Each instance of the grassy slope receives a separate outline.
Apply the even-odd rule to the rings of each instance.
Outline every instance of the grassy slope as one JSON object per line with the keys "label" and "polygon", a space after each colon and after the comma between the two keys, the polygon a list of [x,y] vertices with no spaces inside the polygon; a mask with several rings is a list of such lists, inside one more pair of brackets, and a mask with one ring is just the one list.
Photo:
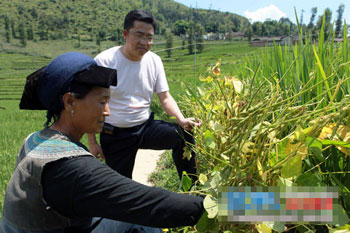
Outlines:
{"label": "grassy slope", "polygon": [[[43,29],[48,28],[48,36],[51,38],[76,38],[79,34],[83,40],[93,38],[94,42],[98,33],[101,32],[102,37],[110,38],[116,36],[117,29],[122,27],[125,15],[131,10],[136,9],[143,9],[152,12],[158,22],[158,33],[170,28],[176,20],[194,21],[199,22],[209,30],[220,25],[225,25],[235,30],[243,31],[243,27],[248,23],[247,19],[241,16],[231,13],[212,10],[195,10],[173,0],[77,0],[73,1],[69,0],[25,0],[2,0],[0,3],[0,16],[8,16],[10,20],[14,22],[16,30],[20,22],[25,23],[26,28],[33,28],[34,32],[34,37],[37,41],[44,30]],[[0,24],[4,26],[5,17],[0,17]],[[0,32],[5,28],[2,26]],[[121,31],[119,31],[119,38],[121,35]],[[18,38],[19,33],[15,34]]]}
{"label": "grassy slope", "polygon": [[[73,51],[79,51],[84,52],[92,56],[96,54],[99,50],[94,43],[83,42],[80,48],[74,48],[76,41],[51,41],[51,43],[39,44],[30,44],[25,48],[19,48],[15,46],[6,45],[7,51],[12,51],[12,54],[0,53],[0,118],[1,122],[0,135],[0,177],[0,212],[2,212],[2,203],[7,184],[15,165],[16,157],[21,144],[26,136],[30,133],[41,129],[45,120],[45,112],[41,111],[26,111],[18,109],[19,100],[24,86],[26,76],[35,70],[45,65],[54,57],[64,52]],[[184,92],[185,88],[181,86],[181,81],[187,85],[194,86],[199,84],[198,77],[205,72],[208,66],[215,64],[219,58],[223,58],[223,63],[222,67],[233,72],[234,64],[240,57],[252,52],[256,49],[249,47],[247,43],[223,43],[207,45],[202,54],[197,54],[196,61],[196,73],[193,69],[194,55],[188,55],[188,49],[175,49],[171,58],[167,58],[164,49],[164,43],[155,43],[153,50],[159,54],[163,59],[171,92],[177,100]],[[100,51],[114,45],[112,42],[106,42],[101,45]],[[173,46],[180,46],[181,41],[177,41]],[[82,142],[86,142],[85,137]]]}

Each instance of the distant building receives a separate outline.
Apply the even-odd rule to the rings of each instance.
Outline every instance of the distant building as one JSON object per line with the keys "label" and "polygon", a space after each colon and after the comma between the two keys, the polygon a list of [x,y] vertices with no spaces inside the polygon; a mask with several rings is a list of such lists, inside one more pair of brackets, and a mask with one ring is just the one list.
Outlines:
{"label": "distant building", "polygon": [[279,43],[278,44],[282,41],[281,37],[256,37],[251,40],[251,45],[254,47],[258,47],[271,46],[275,43]]}
{"label": "distant building", "polygon": [[217,39],[220,40],[224,40],[225,36],[225,34],[223,33],[217,33]]}
{"label": "distant building", "polygon": [[208,33],[204,35],[203,36],[204,40],[207,40],[212,41],[217,39],[217,35],[214,33]]}
{"label": "distant building", "polygon": [[254,47],[273,46],[274,44],[285,45],[292,45],[298,42],[298,38],[297,37],[289,36],[276,36],[274,37],[256,37],[251,40],[251,45]]}
{"label": "distant building", "polygon": [[242,32],[234,32],[230,33],[225,33],[224,38],[224,40],[238,40],[236,39],[242,40],[244,37],[244,33]]}
{"label": "distant building", "polygon": [[[299,40],[299,37],[297,36],[283,36],[281,39],[281,40],[280,44],[283,45],[288,45],[288,46],[296,44]],[[304,37],[303,40],[304,42]]]}
{"label": "distant building", "polygon": [[212,33],[207,33],[203,35],[203,39],[208,41],[221,40],[241,39],[245,38],[244,37],[244,33],[240,32],[224,33],[214,33],[210,32]]}
{"label": "distant building", "polygon": [[232,38],[235,39],[243,39],[244,37],[244,33],[242,32],[233,32],[232,34]]}

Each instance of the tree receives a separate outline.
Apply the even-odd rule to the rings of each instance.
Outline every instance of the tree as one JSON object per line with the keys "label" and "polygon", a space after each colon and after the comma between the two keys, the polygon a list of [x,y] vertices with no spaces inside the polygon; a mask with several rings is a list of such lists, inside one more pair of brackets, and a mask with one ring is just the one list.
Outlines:
{"label": "tree", "polygon": [[27,39],[30,40],[34,40],[34,31],[33,22],[27,29]]}
{"label": "tree", "polygon": [[38,17],[38,14],[36,8],[35,9],[34,5],[30,11],[31,16],[35,19],[39,18]]}
{"label": "tree", "polygon": [[193,27],[191,27],[193,26],[189,27],[187,31],[188,41],[188,48],[189,54],[193,54],[193,48],[194,50],[193,41],[194,34],[193,29]]}
{"label": "tree", "polygon": [[259,36],[263,35],[262,34],[262,23],[258,21],[256,22],[255,22],[251,25],[252,29],[254,35]]}
{"label": "tree", "polygon": [[10,22],[12,36],[13,38],[17,38],[16,34],[15,25],[14,21],[12,19]]}
{"label": "tree", "polygon": [[104,41],[106,37],[106,31],[101,28],[98,30],[97,38],[98,37],[100,41]]}
{"label": "tree", "polygon": [[[327,39],[330,32],[331,25],[332,11],[328,8],[326,8],[323,15],[324,15],[325,19],[324,32],[325,39],[326,37]],[[317,23],[317,29],[320,30],[322,26],[323,22],[323,16],[320,16]]]}
{"label": "tree", "polygon": [[122,44],[123,34],[121,29],[119,28],[116,29],[116,33],[115,36],[116,34],[116,39],[117,45],[121,45]]}
{"label": "tree", "polygon": [[301,27],[303,25],[303,21],[304,17],[303,18],[304,12],[304,10],[301,10],[300,23]]}
{"label": "tree", "polygon": [[19,38],[22,45],[24,48],[27,44],[27,37],[24,23],[23,22],[22,20],[19,24],[19,29],[18,27],[19,34]]}
{"label": "tree", "polygon": [[100,47],[101,43],[101,40],[99,36],[98,35],[97,33],[96,38],[96,45]]}
{"label": "tree", "polygon": [[335,36],[338,37],[340,36],[342,28],[342,20],[343,14],[345,7],[345,5],[344,4],[340,4],[337,11],[337,16],[335,32]]}
{"label": "tree", "polygon": [[17,8],[18,13],[19,15],[23,15],[25,11],[25,7],[21,5],[20,4]]}
{"label": "tree", "polygon": [[203,36],[205,32],[204,28],[200,24],[196,24],[195,27],[195,36],[196,44],[196,48],[200,54],[202,52],[204,48],[203,41]]}
{"label": "tree", "polygon": [[76,34],[77,32],[77,44],[74,46],[78,48],[81,46],[81,38],[79,29],[78,28]]}
{"label": "tree", "polygon": [[265,23],[263,23],[261,27],[261,36],[267,36],[268,34],[267,30],[266,29]]}
{"label": "tree", "polygon": [[189,27],[189,23],[184,20],[178,20],[173,24],[173,28],[172,31],[175,35],[180,36],[182,34],[186,34],[186,32]]}
{"label": "tree", "polygon": [[173,34],[170,32],[169,31],[166,35],[166,51],[169,58],[171,57],[173,44]]}
{"label": "tree", "polygon": [[11,38],[10,33],[11,35],[10,30],[10,20],[8,15],[5,15],[4,18],[4,22],[5,32],[6,42],[9,43],[10,43]]}
{"label": "tree", "polygon": [[291,31],[294,29],[292,29],[293,27],[293,23],[289,20],[290,19],[286,17],[282,17],[279,21],[279,34],[277,35],[290,35]]}
{"label": "tree", "polygon": [[38,33],[37,33],[39,36],[40,40],[48,40],[48,28],[47,23],[46,16],[45,14],[41,14],[39,17],[38,29],[39,29]]}
{"label": "tree", "polygon": [[253,34],[253,30],[251,25],[249,24],[246,28],[244,32],[244,36],[247,37],[248,41],[251,41]]}
{"label": "tree", "polygon": [[317,7],[313,7],[311,10],[311,14],[310,21],[308,25],[309,30],[310,29],[313,28],[314,24],[314,22],[317,12]]}

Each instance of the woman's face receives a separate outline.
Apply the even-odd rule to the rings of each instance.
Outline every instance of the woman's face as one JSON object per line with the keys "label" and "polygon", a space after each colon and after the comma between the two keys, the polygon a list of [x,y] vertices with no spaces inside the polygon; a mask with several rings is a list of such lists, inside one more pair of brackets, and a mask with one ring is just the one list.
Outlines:
{"label": "woman's face", "polygon": [[72,119],[73,126],[75,130],[83,134],[86,133],[101,133],[105,117],[110,115],[110,111],[108,103],[110,96],[110,92],[109,88],[98,87],[94,87],[84,98],[80,99],[75,99],[73,106],[74,113]]}

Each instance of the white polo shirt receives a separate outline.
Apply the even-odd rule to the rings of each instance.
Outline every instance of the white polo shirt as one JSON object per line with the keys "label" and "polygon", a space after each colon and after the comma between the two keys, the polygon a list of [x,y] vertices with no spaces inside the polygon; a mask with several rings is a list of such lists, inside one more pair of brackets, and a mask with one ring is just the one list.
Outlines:
{"label": "white polo shirt", "polygon": [[111,97],[109,104],[111,114],[104,121],[115,126],[124,128],[139,125],[145,122],[150,117],[150,105],[155,93],[159,93],[169,91],[169,89],[162,61],[160,57],[149,50],[140,61],[132,61],[125,57],[120,50],[120,46],[116,46],[104,51],[97,55],[95,59],[98,65],[110,68],[113,68],[117,70],[117,77],[118,83],[116,87],[112,86],[110,87]]}

